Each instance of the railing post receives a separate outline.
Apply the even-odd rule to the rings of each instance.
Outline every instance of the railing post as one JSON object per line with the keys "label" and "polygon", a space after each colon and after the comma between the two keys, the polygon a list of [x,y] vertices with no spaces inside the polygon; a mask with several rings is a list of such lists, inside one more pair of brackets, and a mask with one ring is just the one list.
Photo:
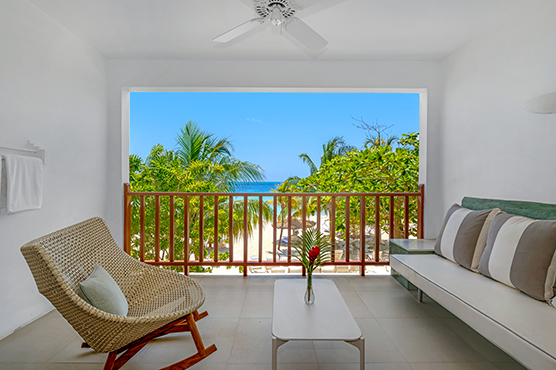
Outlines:
{"label": "railing post", "polygon": [[132,212],[131,205],[130,186],[128,183],[124,183],[124,251],[129,254],[131,250],[131,216]]}
{"label": "railing post", "polygon": [[243,223],[243,233],[244,231],[243,240],[243,276],[245,277],[247,276],[248,248],[248,197],[244,195]]}
{"label": "railing post", "polygon": [[189,233],[189,197],[184,195],[184,274],[189,276],[189,266],[188,264],[190,255],[189,238],[190,240]]}
{"label": "railing post", "polygon": [[365,277],[366,248],[365,237],[366,221],[365,223],[366,217],[366,207],[365,196],[360,196],[360,244],[359,242],[360,248],[360,262],[361,260],[360,275]]}
{"label": "railing post", "polygon": [[424,236],[424,193],[425,195],[424,188],[424,184],[420,184],[419,187],[419,194],[417,198],[418,204],[418,238],[423,240]]}

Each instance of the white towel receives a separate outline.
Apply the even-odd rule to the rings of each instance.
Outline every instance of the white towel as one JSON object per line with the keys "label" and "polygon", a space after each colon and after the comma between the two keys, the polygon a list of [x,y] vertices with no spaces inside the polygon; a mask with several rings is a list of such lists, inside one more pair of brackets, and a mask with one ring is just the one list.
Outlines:
{"label": "white towel", "polygon": [[43,196],[43,164],[41,159],[33,157],[12,155],[2,155],[5,159],[5,169],[7,189],[7,213],[9,214],[27,210],[38,209],[42,208]]}

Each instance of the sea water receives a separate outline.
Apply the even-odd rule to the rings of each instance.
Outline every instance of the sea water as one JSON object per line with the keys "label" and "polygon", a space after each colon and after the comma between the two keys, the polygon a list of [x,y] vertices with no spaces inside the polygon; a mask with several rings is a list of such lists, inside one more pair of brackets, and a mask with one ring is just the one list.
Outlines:
{"label": "sea water", "polygon": [[[261,193],[265,194],[272,193],[272,189],[276,189],[280,184],[282,182],[276,181],[272,182],[255,182],[247,183],[245,182],[239,183],[235,190],[236,193]],[[272,206],[273,196],[262,196],[263,202],[267,202]],[[239,200],[243,197],[234,197],[234,200]],[[258,199],[258,197],[251,196],[250,199]],[[281,207],[278,207],[277,212],[281,212]]]}
{"label": "sea water", "polygon": [[271,189],[275,189],[279,186],[281,182],[277,181],[272,182],[253,182],[247,183],[245,182],[239,183],[234,192],[243,193],[272,193]]}

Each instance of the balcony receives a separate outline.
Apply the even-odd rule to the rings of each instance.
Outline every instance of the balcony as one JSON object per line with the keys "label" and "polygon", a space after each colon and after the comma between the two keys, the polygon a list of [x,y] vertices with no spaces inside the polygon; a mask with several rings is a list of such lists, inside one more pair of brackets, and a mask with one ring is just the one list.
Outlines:
{"label": "balcony", "polygon": [[394,193],[185,193],[159,192],[133,192],[127,183],[124,187],[125,211],[124,250],[141,261],[158,266],[164,266],[188,274],[191,268],[199,269],[228,269],[235,268],[245,276],[250,272],[290,272],[305,275],[305,271],[295,257],[295,251],[292,247],[298,233],[314,226],[329,237],[332,246],[331,261],[325,264],[319,272],[357,272],[364,277],[368,267],[389,265],[388,238],[423,237],[423,220],[424,186],[420,184],[418,192]]}
{"label": "balcony", "polygon": [[[417,370],[524,369],[520,365],[438,304],[425,296],[422,304],[417,302],[414,296],[390,277],[329,276],[336,284],[366,338],[366,369]],[[218,351],[191,369],[260,370],[271,369],[271,340],[270,331],[272,319],[273,285],[276,276],[262,275],[248,277],[204,275],[193,274],[203,287],[208,299],[202,308],[209,312],[209,316],[198,323],[205,343],[215,343]],[[88,370],[102,369],[106,356],[81,347],[81,340],[75,332],[55,310],[47,315],[0,341],[0,369],[30,369],[53,370],[65,369]],[[278,354],[278,366],[280,370],[359,369],[357,348],[342,342],[290,342],[280,348]],[[194,345],[188,333],[178,333],[156,340],[141,351],[123,370],[160,368],[183,358],[185,353],[194,353]]]}

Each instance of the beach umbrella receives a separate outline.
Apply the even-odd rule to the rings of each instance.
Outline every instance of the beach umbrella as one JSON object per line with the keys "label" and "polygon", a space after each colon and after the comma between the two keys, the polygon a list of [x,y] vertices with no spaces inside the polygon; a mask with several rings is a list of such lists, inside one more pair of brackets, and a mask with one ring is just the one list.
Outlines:
{"label": "beach umbrella", "polygon": [[[297,218],[292,218],[291,223],[291,228],[294,229],[302,229],[303,227],[303,222],[301,219]],[[288,228],[288,221],[287,219],[282,222],[278,222],[277,224],[272,226],[277,228],[286,229]],[[308,220],[306,220],[306,228],[310,228],[315,226],[316,222]]]}

